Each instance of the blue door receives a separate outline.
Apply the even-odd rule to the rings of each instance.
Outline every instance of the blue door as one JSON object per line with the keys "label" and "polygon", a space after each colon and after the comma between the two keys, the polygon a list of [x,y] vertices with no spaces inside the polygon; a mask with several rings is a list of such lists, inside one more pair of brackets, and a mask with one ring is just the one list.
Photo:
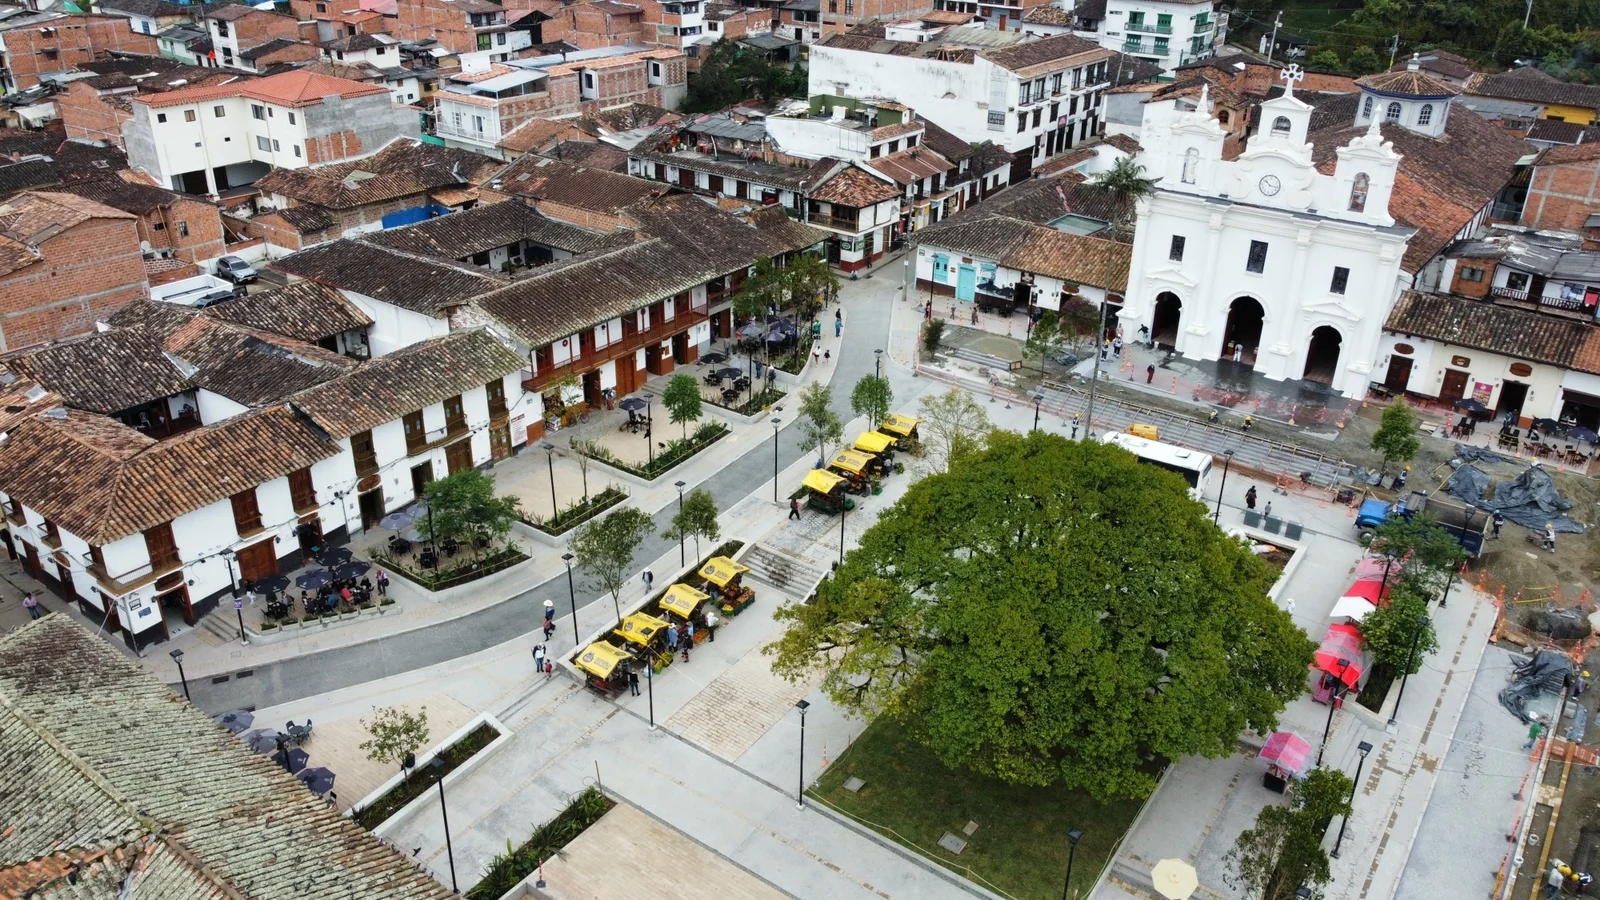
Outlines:
{"label": "blue door", "polygon": [[976,271],[974,267],[966,265],[959,266],[956,290],[957,300],[970,301],[975,298],[976,276]]}

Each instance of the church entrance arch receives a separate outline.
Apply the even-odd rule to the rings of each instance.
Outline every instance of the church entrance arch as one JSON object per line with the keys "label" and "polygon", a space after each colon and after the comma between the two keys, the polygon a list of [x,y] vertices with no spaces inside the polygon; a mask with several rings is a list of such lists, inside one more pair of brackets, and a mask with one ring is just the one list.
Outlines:
{"label": "church entrance arch", "polygon": [[1305,380],[1331,385],[1336,374],[1341,350],[1342,337],[1338,330],[1330,326],[1324,325],[1317,328],[1311,333],[1303,376]]}
{"label": "church entrance arch", "polygon": [[1169,348],[1175,347],[1179,331],[1182,308],[1182,302],[1175,293],[1163,292],[1156,297],[1151,329],[1152,340],[1158,345]]}
{"label": "church entrance arch", "polygon": [[1237,360],[1245,365],[1254,366],[1263,330],[1264,310],[1261,303],[1252,297],[1244,296],[1234,300],[1230,306],[1224,333],[1221,355],[1224,360]]}

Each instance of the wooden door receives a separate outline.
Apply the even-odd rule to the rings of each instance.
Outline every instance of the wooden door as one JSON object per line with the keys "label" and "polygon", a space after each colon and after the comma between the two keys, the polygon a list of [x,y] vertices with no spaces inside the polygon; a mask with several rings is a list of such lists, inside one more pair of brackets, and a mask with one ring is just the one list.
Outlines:
{"label": "wooden door", "polygon": [[426,486],[434,480],[432,459],[411,468],[411,480],[414,494],[419,500],[425,496]]}
{"label": "wooden door", "polygon": [[1451,404],[1463,398],[1470,373],[1454,369],[1446,369],[1439,395],[1439,402]]}
{"label": "wooden door", "polygon": [[359,495],[359,504],[363,529],[375,528],[384,515],[384,503],[382,487]]}
{"label": "wooden door", "polygon": [[491,459],[497,462],[510,456],[512,449],[509,426],[505,425],[493,426],[489,431],[491,447]]}
{"label": "wooden door", "polygon": [[278,568],[274,540],[269,538],[241,549],[237,552],[240,579],[242,584],[252,584],[278,574]]}
{"label": "wooden door", "polygon": [[26,556],[25,563],[25,567],[28,572],[35,580],[44,581],[43,572],[37,552],[36,548],[31,544],[25,544],[25,550]]}
{"label": "wooden door", "polygon": [[471,440],[461,440],[446,449],[447,468],[450,475],[472,468]]}
{"label": "wooden door", "polygon": [[1385,387],[1392,392],[1401,393],[1405,391],[1407,386],[1414,361],[1412,358],[1392,355],[1384,383]]}

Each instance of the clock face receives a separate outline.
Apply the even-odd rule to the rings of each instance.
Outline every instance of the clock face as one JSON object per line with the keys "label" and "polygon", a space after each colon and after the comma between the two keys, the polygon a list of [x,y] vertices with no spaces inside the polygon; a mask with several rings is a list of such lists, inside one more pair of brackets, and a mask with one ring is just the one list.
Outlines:
{"label": "clock face", "polygon": [[1281,189],[1281,183],[1278,177],[1271,175],[1266,175],[1260,181],[1258,186],[1261,193],[1266,196],[1275,196]]}

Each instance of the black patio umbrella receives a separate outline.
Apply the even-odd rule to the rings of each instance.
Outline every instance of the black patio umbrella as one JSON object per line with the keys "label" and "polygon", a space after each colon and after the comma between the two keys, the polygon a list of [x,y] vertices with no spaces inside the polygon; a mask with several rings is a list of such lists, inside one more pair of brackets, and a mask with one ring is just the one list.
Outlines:
{"label": "black patio umbrella", "polygon": [[628,397],[618,403],[618,407],[625,411],[636,412],[646,409],[649,404],[644,399],[636,397]]}
{"label": "black patio umbrella", "polygon": [[335,577],[340,580],[354,580],[359,578],[371,569],[371,564],[364,560],[353,560],[338,566],[334,571]]}
{"label": "black patio umbrella", "polygon": [[251,712],[241,709],[227,711],[214,717],[214,720],[223,725],[230,733],[239,734],[249,730],[254,718]]}
{"label": "black patio umbrella", "polygon": [[1547,433],[1560,434],[1564,434],[1566,430],[1565,426],[1561,425],[1558,421],[1548,418],[1534,418],[1530,427],[1534,430]]}
{"label": "black patio umbrella", "polygon": [[723,363],[728,360],[727,354],[717,351],[713,351],[700,356],[698,361],[702,364],[711,365]]}
{"label": "black patio umbrella", "polygon": [[325,566],[330,568],[349,561],[354,557],[351,551],[345,547],[328,548],[318,556],[318,560]]}
{"label": "black patio umbrella", "polygon": [[791,334],[775,328],[773,331],[768,332],[765,336],[766,342],[773,343],[789,340],[792,336]]}
{"label": "black patio umbrella", "polygon": [[325,768],[317,767],[315,768],[306,768],[297,773],[296,777],[308,786],[312,793],[319,795],[325,794],[333,788],[336,774]]}
{"label": "black patio umbrella", "polygon": [[1491,411],[1489,408],[1478,400],[1471,398],[1465,398],[1455,402],[1454,407],[1458,410],[1476,415],[1488,415]]}
{"label": "black patio umbrella", "polygon": [[1600,435],[1593,430],[1581,425],[1574,425],[1567,428],[1567,438],[1583,442],[1593,443],[1600,440]]}
{"label": "black patio umbrella", "polygon": [[284,736],[275,729],[268,728],[248,731],[241,735],[241,739],[256,752],[269,753],[276,751],[278,740]]}
{"label": "black patio umbrella", "polygon": [[277,752],[272,755],[272,762],[292,773],[298,773],[305,769],[309,761],[309,754],[301,748],[293,747],[286,750]]}
{"label": "black patio umbrella", "polygon": [[252,589],[257,593],[265,595],[287,590],[290,584],[289,576],[282,574],[275,574],[252,583]]}
{"label": "black patio umbrella", "polygon": [[758,323],[750,322],[740,328],[736,332],[740,338],[749,339],[759,338],[765,331],[764,327]]}
{"label": "black patio umbrella", "polygon": [[718,378],[738,378],[743,374],[743,370],[738,367],[726,367],[714,373]]}
{"label": "black patio umbrella", "polygon": [[393,531],[402,531],[413,523],[415,516],[411,510],[399,510],[383,517],[379,523],[382,528]]}
{"label": "black patio umbrella", "polygon": [[333,574],[328,569],[317,569],[306,572],[295,579],[295,584],[302,589],[315,590],[334,580]]}

